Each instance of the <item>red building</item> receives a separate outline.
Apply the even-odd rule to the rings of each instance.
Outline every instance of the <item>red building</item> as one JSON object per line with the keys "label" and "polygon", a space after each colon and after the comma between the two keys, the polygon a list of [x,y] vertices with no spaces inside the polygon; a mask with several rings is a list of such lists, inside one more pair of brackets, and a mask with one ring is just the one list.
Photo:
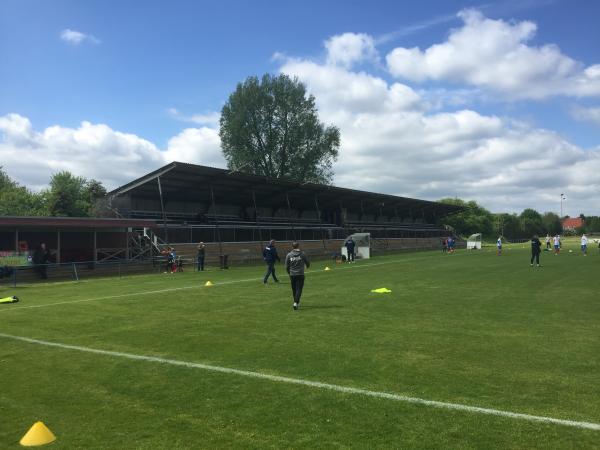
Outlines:
{"label": "red building", "polygon": [[583,227],[584,223],[583,219],[579,217],[575,218],[569,218],[563,219],[562,223],[562,227],[563,231],[573,231],[579,228]]}

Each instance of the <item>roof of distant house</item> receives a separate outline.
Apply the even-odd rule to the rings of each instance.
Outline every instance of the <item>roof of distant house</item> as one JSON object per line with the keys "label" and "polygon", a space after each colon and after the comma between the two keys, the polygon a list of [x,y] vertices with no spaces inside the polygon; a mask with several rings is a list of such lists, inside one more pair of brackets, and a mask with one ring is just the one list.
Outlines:
{"label": "roof of distant house", "polygon": [[569,218],[563,219],[562,224],[563,229],[574,229],[582,227],[584,223],[583,219],[579,217],[575,218]]}

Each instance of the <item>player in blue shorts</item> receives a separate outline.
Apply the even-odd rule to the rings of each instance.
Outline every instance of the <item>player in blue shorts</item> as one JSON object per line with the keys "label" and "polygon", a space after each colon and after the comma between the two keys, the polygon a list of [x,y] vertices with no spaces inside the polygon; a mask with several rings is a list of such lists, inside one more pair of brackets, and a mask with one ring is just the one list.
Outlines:
{"label": "player in blue shorts", "polygon": [[581,249],[584,256],[587,256],[587,249],[588,239],[586,235],[584,233],[581,238]]}

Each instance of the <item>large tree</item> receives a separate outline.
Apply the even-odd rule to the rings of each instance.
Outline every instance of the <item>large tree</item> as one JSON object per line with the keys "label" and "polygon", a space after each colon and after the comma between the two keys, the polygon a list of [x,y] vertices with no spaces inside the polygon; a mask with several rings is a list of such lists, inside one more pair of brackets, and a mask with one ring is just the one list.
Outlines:
{"label": "large tree", "polygon": [[514,239],[523,237],[523,233],[521,227],[519,217],[515,214],[501,213],[497,214],[494,220],[495,229],[495,233],[509,239]]}
{"label": "large tree", "polygon": [[42,216],[47,214],[44,195],[32,192],[25,187],[20,185],[9,177],[0,165],[0,216]]}
{"label": "large tree", "polygon": [[461,206],[465,209],[458,213],[452,214],[446,217],[442,220],[444,224],[452,226],[457,233],[465,237],[475,233],[482,233],[485,239],[489,239],[494,233],[493,215],[486,209],[479,205],[474,201],[466,201],[456,198],[444,198],[439,201],[443,203]]}
{"label": "large tree", "polygon": [[546,212],[542,217],[542,222],[544,230],[547,234],[554,235],[562,233],[562,226],[561,221],[559,217],[556,213],[550,212]]}
{"label": "large tree", "polygon": [[83,177],[76,177],[66,170],[53,175],[50,183],[50,187],[47,193],[48,205],[48,209],[51,216],[61,216],[82,217],[94,215],[94,208],[98,199],[102,198],[107,192],[100,182],[93,180],[87,180]]}
{"label": "large tree", "polygon": [[222,109],[220,123],[221,146],[229,168],[276,178],[285,178],[303,182],[330,183],[333,175],[332,166],[338,155],[340,140],[339,130],[334,126],[326,126],[319,121],[314,95],[307,95],[305,86],[296,78],[293,79],[286,75],[273,76],[266,73],[260,81],[257,77],[248,77],[245,82],[239,84]]}
{"label": "large tree", "polygon": [[525,236],[541,235],[545,230],[542,217],[537,211],[531,208],[527,208],[519,215],[519,219],[521,224],[521,228]]}

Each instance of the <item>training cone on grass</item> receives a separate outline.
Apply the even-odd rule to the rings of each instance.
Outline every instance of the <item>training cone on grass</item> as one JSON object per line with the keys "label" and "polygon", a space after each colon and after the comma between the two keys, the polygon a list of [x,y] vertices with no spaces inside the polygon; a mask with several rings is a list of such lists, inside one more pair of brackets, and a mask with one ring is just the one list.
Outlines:
{"label": "training cone on grass", "polygon": [[324,270],[326,271],[330,271],[331,270],[327,265]]}
{"label": "training cone on grass", "polygon": [[214,285],[211,281],[207,281],[204,286],[209,287],[214,286]]}
{"label": "training cone on grass", "polygon": [[371,292],[376,293],[391,293],[392,291],[386,288],[379,288],[377,289],[371,290]]}
{"label": "training cone on grass", "polygon": [[39,446],[47,444],[52,442],[56,440],[55,436],[46,426],[42,421],[38,421],[30,428],[20,441],[21,446]]}

